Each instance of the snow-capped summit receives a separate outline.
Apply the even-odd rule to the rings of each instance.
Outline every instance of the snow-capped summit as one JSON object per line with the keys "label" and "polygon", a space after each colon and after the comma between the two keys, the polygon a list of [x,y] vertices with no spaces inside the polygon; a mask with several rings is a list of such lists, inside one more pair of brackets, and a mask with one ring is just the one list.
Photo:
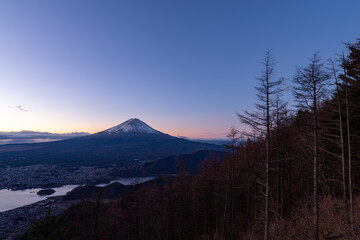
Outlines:
{"label": "snow-capped summit", "polygon": [[106,133],[110,134],[119,133],[129,133],[133,132],[138,133],[142,133],[159,134],[160,132],[152,128],[148,125],[142,121],[136,118],[132,118],[120,124],[108,129],[103,132]]}

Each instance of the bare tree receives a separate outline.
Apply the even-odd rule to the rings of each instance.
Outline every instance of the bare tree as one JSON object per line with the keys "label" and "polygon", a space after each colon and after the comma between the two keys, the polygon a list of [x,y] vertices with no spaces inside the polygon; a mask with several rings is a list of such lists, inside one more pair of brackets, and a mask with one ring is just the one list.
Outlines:
{"label": "bare tree", "polygon": [[271,135],[270,137],[271,129],[271,112],[274,107],[274,96],[280,91],[279,87],[281,84],[283,79],[277,80],[278,81],[273,80],[275,74],[274,69],[275,61],[272,55],[270,50],[267,50],[263,61],[264,69],[260,77],[258,78],[260,86],[256,87],[259,103],[256,104],[257,111],[251,113],[247,111],[243,114],[237,114],[241,122],[248,125],[255,130],[265,137],[266,145],[265,177],[265,206],[264,229],[264,239],[267,240],[269,232],[269,210],[270,186],[269,186],[271,158],[270,143]]}
{"label": "bare tree", "polygon": [[353,202],[353,198],[352,173],[352,166],[351,145],[351,137],[350,124],[349,103],[349,89],[348,85],[349,80],[348,75],[346,71],[346,69],[348,65],[346,60],[344,56],[342,58],[343,75],[342,77],[345,84],[345,103],[346,117],[347,137],[348,162],[348,180],[349,196],[350,216],[350,221],[353,225],[354,221],[354,213]]}
{"label": "bare tree", "polygon": [[336,93],[337,111],[339,120],[338,123],[339,127],[339,131],[340,143],[339,143],[341,151],[341,156],[342,174],[342,178],[343,198],[344,202],[346,211],[346,213],[349,217],[348,206],[347,194],[346,183],[346,171],[345,152],[344,145],[343,126],[342,117],[343,111],[341,101],[341,93],[339,84],[340,84],[338,77],[338,71],[336,68],[334,61],[330,59],[330,65],[332,74],[335,81],[336,89]]}
{"label": "bare tree", "polygon": [[275,99],[274,124],[275,122],[275,135],[276,145],[274,145],[276,154],[276,180],[277,184],[276,205],[276,209],[280,217],[283,217],[284,201],[284,156],[284,151],[283,147],[284,143],[284,139],[280,137],[282,133],[281,133],[287,118],[286,113],[287,115],[287,102],[283,102],[281,99],[282,93],[278,92]]}
{"label": "bare tree", "polygon": [[99,220],[100,209],[101,205],[102,197],[103,190],[101,189],[100,189],[97,194],[96,203],[95,222],[94,220],[93,240],[96,240],[97,238],[98,218]]}
{"label": "bare tree", "polygon": [[299,107],[310,110],[313,116],[313,186],[313,206],[314,210],[313,214],[314,220],[313,227],[314,225],[314,239],[318,240],[318,227],[319,223],[318,198],[319,161],[318,144],[318,114],[317,112],[319,104],[324,97],[328,89],[330,76],[325,70],[322,62],[317,53],[315,53],[310,61],[309,65],[305,67],[298,67],[295,76],[293,80],[295,84],[294,91],[294,95]]}
{"label": "bare tree", "polygon": [[231,162],[230,166],[231,166],[231,209],[230,213],[231,215],[231,227],[230,233],[231,239],[234,239],[235,229],[234,209],[235,201],[235,162],[236,146],[237,141],[239,138],[239,131],[235,129],[233,125],[230,129],[229,133],[227,135],[228,138],[231,139],[231,143],[227,147],[232,150]]}

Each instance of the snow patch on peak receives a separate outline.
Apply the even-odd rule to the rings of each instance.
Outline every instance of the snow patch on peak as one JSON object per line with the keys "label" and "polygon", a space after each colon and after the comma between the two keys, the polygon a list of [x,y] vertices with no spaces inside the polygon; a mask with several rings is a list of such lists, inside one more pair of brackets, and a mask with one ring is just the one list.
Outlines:
{"label": "snow patch on peak", "polygon": [[108,129],[103,132],[110,134],[121,133],[129,133],[131,132],[142,133],[159,134],[160,132],[152,128],[148,125],[142,121],[136,118],[132,118],[118,125]]}

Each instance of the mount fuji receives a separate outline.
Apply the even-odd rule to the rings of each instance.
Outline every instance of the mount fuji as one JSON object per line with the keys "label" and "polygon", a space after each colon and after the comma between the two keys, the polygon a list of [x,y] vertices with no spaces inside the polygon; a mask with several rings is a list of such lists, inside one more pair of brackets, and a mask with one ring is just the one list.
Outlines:
{"label": "mount fuji", "polygon": [[8,145],[0,146],[0,167],[11,166],[22,166],[38,164],[59,164],[77,166],[132,166],[136,164],[157,160],[168,156],[175,155],[190,154],[202,150],[224,151],[224,147],[218,145],[196,142],[168,135],[152,128],[144,122],[136,118],[132,118],[120,124],[103,131],[90,135],[52,142],[28,144]]}
{"label": "mount fuji", "polygon": [[111,134],[126,133],[134,132],[139,133],[158,134],[162,133],[152,128],[148,125],[142,121],[136,118],[132,118],[118,125],[108,129],[102,132],[103,133]]}

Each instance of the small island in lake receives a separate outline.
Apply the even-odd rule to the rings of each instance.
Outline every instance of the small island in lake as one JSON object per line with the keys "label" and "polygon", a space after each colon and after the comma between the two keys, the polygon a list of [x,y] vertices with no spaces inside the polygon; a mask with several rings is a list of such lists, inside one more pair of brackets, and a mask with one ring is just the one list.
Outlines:
{"label": "small island in lake", "polygon": [[37,192],[37,194],[41,196],[47,195],[51,195],[55,193],[55,190],[53,189],[43,189]]}

